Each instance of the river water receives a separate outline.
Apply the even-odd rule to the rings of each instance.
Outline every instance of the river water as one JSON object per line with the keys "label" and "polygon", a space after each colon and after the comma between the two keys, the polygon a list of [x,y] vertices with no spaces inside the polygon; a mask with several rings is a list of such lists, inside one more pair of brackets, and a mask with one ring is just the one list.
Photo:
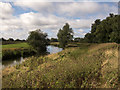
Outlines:
{"label": "river water", "polygon": [[[14,65],[22,63],[25,59],[26,58],[21,57],[20,58],[12,60],[10,60],[2,61],[2,68],[4,68],[8,66],[14,66]],[[49,45],[51,46],[47,46],[47,52],[49,52],[51,54],[56,53],[62,51],[62,48],[57,47],[53,46]]]}

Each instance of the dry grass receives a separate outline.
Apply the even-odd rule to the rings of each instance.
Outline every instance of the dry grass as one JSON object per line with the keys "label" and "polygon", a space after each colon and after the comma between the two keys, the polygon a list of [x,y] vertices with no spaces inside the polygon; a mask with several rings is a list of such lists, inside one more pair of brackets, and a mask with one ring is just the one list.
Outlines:
{"label": "dry grass", "polygon": [[42,57],[33,57],[29,58],[24,62],[20,65],[15,66],[8,69],[8,68],[3,70],[3,88],[116,88],[118,85],[118,81],[117,83],[118,77],[118,51],[117,44],[113,43],[109,43],[105,44],[81,44],[77,45],[80,47],[68,48],[58,53]]}

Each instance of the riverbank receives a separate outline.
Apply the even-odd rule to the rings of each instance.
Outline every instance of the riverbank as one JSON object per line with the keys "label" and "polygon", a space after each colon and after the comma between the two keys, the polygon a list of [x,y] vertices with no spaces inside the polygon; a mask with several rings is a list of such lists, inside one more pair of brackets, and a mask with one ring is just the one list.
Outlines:
{"label": "riverbank", "polygon": [[[36,54],[36,51],[29,45],[25,42],[23,43],[18,43],[10,44],[2,45],[2,59],[3,61],[15,59],[22,57],[31,56]],[[50,44],[50,45],[58,47],[59,45],[58,41],[57,43],[54,42]]]}
{"label": "riverbank", "polygon": [[[31,54],[28,57],[27,56],[25,57],[25,55],[22,56],[18,58],[15,58],[15,59],[10,59],[10,60],[3,60],[2,64],[3,64],[3,68],[7,67],[7,66],[13,66],[17,64],[20,64],[22,61],[24,61],[24,59],[32,56],[37,56],[37,55],[33,55],[33,54],[32,55]],[[52,46],[52,45],[47,46],[47,53],[46,54],[42,54],[42,57],[43,55],[53,54],[53,53],[56,53],[62,51],[62,48],[56,47],[56,46]],[[31,55],[31,56],[30,56]],[[23,56],[24,56],[24,57]]]}
{"label": "riverbank", "polygon": [[16,43],[18,44],[14,44],[2,45],[2,58],[3,62],[5,60],[15,59],[16,58],[23,57],[23,55],[26,56],[28,56],[36,54],[35,50],[26,43]]}
{"label": "riverbank", "polygon": [[3,73],[2,84],[3,88],[116,88],[118,85],[118,44],[113,43],[97,44],[80,44],[80,42],[77,46],[79,47],[73,47],[67,48],[64,50],[58,53],[49,55],[42,57],[35,57],[27,58],[22,64],[14,66],[15,67],[10,67],[3,69]]}

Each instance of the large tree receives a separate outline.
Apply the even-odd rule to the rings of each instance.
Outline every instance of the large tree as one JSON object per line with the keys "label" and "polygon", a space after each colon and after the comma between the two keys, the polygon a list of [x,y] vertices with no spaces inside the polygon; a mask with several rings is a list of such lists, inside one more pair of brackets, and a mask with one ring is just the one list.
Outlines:
{"label": "large tree", "polygon": [[40,29],[38,29],[34,31],[31,31],[29,37],[28,35],[27,42],[37,51],[38,55],[40,53],[42,53],[46,51],[46,47],[48,44],[47,34],[42,32]]}
{"label": "large tree", "polygon": [[91,32],[86,34],[85,36],[85,40],[90,43],[100,43],[113,42],[120,43],[120,32],[119,25],[120,15],[109,14],[111,15],[105,19],[101,21],[98,19],[96,20],[94,24],[92,24],[91,31]]}
{"label": "large tree", "polygon": [[60,46],[61,47],[64,49],[68,43],[68,42],[72,41],[73,37],[73,31],[71,27],[70,29],[70,25],[67,23],[62,27],[64,28],[60,29],[57,35]]}
{"label": "large tree", "polygon": [[9,38],[8,41],[14,41],[14,39],[13,38]]}

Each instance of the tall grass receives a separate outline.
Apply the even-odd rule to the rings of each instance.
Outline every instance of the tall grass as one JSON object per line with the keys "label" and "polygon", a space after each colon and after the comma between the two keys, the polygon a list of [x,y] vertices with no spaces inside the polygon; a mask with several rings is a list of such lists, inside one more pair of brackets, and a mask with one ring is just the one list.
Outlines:
{"label": "tall grass", "polygon": [[79,44],[78,47],[71,48],[67,48],[64,50],[56,54],[52,54],[47,56],[41,57],[35,57],[27,58],[22,64],[11,67],[5,68],[3,71],[3,88],[116,88],[118,85],[117,79],[119,78],[117,76],[118,72],[117,61],[118,56],[117,51],[117,44],[99,44],[95,45],[89,44]]}

